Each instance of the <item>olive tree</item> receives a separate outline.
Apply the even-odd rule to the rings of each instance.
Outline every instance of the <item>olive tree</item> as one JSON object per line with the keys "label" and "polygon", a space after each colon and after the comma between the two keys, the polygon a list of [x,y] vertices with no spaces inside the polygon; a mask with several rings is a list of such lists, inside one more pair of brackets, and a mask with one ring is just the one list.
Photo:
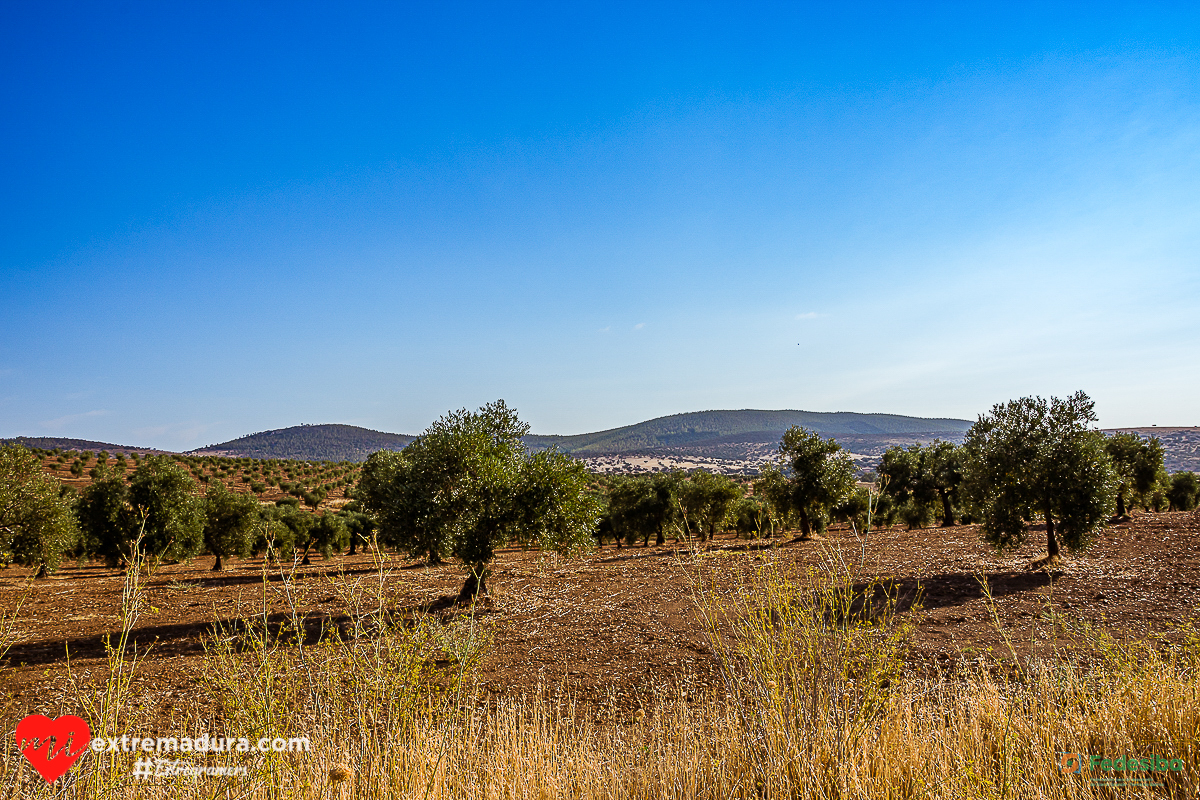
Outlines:
{"label": "olive tree", "polygon": [[7,551],[16,563],[36,568],[35,577],[44,577],[59,566],[62,555],[78,535],[69,500],[62,493],[58,482],[43,472],[40,458],[20,446],[0,446],[0,547]]}
{"label": "olive tree", "polygon": [[619,547],[622,540],[631,544],[641,537],[644,546],[648,546],[650,537],[655,535],[656,545],[664,545],[666,528],[676,522],[680,515],[679,493],[683,480],[679,473],[671,472],[646,476],[624,477],[617,480],[610,491],[608,508],[604,522],[616,538]]}
{"label": "olive tree", "polygon": [[1167,495],[1170,505],[1170,509],[1176,511],[1189,511],[1197,507],[1197,499],[1200,499],[1200,479],[1194,472],[1186,471],[1175,472],[1171,477],[1170,487]]}
{"label": "olive tree", "polygon": [[259,515],[259,504],[247,495],[230,491],[222,482],[212,482],[208,487],[204,501],[204,521],[203,536],[206,547],[215,557],[213,572],[222,570],[222,557],[232,555],[246,557],[250,551]]}
{"label": "olive tree", "polygon": [[155,560],[180,560],[192,557],[200,551],[203,541],[204,510],[202,502],[195,494],[195,481],[167,456],[155,456],[143,460],[129,478],[129,503],[132,509],[130,535],[137,535],[137,531],[143,531],[143,547],[148,555]]}
{"label": "olive tree", "polygon": [[767,526],[770,530],[771,535],[775,536],[775,522],[778,521],[782,529],[786,530],[791,511],[789,500],[789,487],[787,479],[775,463],[768,463],[762,466],[752,485],[754,496],[761,499],[767,513]]}
{"label": "olive tree", "polygon": [[467,601],[487,592],[486,579],[496,548],[511,541],[530,541],[562,551],[581,546],[591,537],[599,513],[595,500],[586,493],[586,473],[582,464],[559,453],[528,455],[520,439],[529,429],[501,400],[473,412],[463,409],[443,416],[400,452],[380,451],[368,457],[356,494],[365,508],[378,518],[381,538],[434,562],[451,555],[463,563],[468,574],[458,600]]}
{"label": "olive tree", "polygon": [[882,491],[890,500],[896,514],[912,529],[925,527],[932,518],[931,506],[936,497],[928,466],[927,455],[921,446],[915,444],[908,447],[894,446],[884,452],[877,470],[881,477]]}
{"label": "olive tree", "polygon": [[740,535],[747,538],[762,537],[770,532],[770,510],[767,503],[757,496],[743,496],[734,502],[730,510],[730,514],[734,527]]}
{"label": "olive tree", "polygon": [[853,462],[833,439],[825,439],[813,432],[794,425],[784,433],[778,451],[780,460],[787,471],[788,488],[786,496],[787,506],[799,517],[801,528],[801,541],[811,538],[814,525],[823,530],[831,509],[845,501],[855,488],[855,468]]}
{"label": "olive tree", "polygon": [[1124,519],[1136,498],[1145,498],[1151,493],[1164,469],[1163,465],[1164,457],[1162,445],[1156,437],[1148,440],[1130,432],[1120,432],[1108,437],[1105,443],[1105,449],[1111,460],[1118,482],[1116,490],[1116,516]]}
{"label": "olive tree", "polygon": [[82,491],[76,505],[76,514],[84,542],[84,551],[89,554],[97,554],[103,557],[110,567],[129,562],[131,538],[134,534],[128,487],[124,477],[110,468],[99,470],[96,480]]}
{"label": "olive tree", "polygon": [[361,544],[365,550],[377,528],[376,521],[369,515],[360,512],[358,501],[354,501],[341,511],[349,536],[349,546],[348,555],[352,556],[356,554],[358,545]]}
{"label": "olive tree", "polygon": [[698,470],[690,474],[687,481],[681,483],[678,502],[685,515],[685,522],[690,528],[694,527],[702,542],[714,536],[724,523],[730,507],[734,502],[743,496],[743,491],[735,482],[726,476]]}
{"label": "olive tree", "polygon": [[925,448],[925,467],[930,485],[940,500],[942,507],[942,527],[949,527],[955,524],[955,510],[961,485],[964,479],[961,447],[945,440],[936,440]]}
{"label": "olive tree", "polygon": [[335,514],[329,513],[319,516],[313,515],[312,524],[309,528],[301,563],[305,565],[311,564],[310,551],[314,549],[321,554],[323,558],[328,559],[334,551],[339,552],[349,544],[350,535],[344,520]]}
{"label": "olive tree", "polygon": [[883,454],[878,470],[882,478],[883,491],[899,509],[900,514],[911,528],[924,526],[932,515],[932,504],[940,502],[942,514],[942,527],[949,527],[955,524],[955,507],[963,478],[960,448],[948,441],[936,440],[928,445],[912,445],[906,448],[898,446],[890,448]]}
{"label": "olive tree", "polygon": [[969,429],[963,447],[966,492],[978,512],[985,539],[1002,550],[1017,547],[1026,539],[1029,522],[1041,515],[1046,527],[1048,560],[1059,558],[1059,539],[1073,552],[1087,547],[1112,514],[1118,483],[1106,451],[1105,436],[1088,425],[1096,420],[1093,402],[1081,391],[1066,399],[1027,397],[997,405]]}

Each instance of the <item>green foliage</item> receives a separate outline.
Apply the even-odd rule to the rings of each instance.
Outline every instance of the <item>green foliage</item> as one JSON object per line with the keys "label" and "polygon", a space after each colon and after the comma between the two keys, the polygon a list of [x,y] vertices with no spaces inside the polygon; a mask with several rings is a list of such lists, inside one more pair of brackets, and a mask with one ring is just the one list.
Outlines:
{"label": "green foliage", "polygon": [[927,503],[920,502],[915,499],[910,499],[907,503],[899,506],[897,513],[900,520],[906,524],[909,530],[922,529],[929,526],[933,519],[933,507]]}
{"label": "green foliage", "polygon": [[942,504],[942,525],[946,528],[955,524],[955,508],[959,501],[960,488],[964,480],[962,448],[950,442],[936,440],[924,449],[924,466],[930,484]]}
{"label": "green foliage", "polygon": [[204,523],[203,534],[205,546],[215,556],[214,571],[222,569],[222,558],[228,555],[247,556],[251,548],[256,523],[259,517],[259,504],[247,495],[232,492],[219,482],[213,482],[209,486],[204,499]]}
{"label": "green foliage", "polygon": [[883,455],[878,471],[882,478],[882,490],[892,501],[892,506],[911,529],[925,527],[933,520],[933,504],[940,504],[942,512],[942,525],[948,527],[955,523],[955,508],[960,503],[959,491],[963,478],[961,449],[950,442],[938,440],[926,446],[916,445],[889,448]]}
{"label": "green foliage", "polygon": [[876,498],[876,504],[874,516],[877,521],[876,524],[881,527],[885,526],[889,527],[895,524],[899,518],[900,506],[896,504],[894,498],[890,495],[886,493],[879,493]]}
{"label": "green foliage", "polygon": [[1140,501],[1144,507],[1149,508],[1156,488],[1165,472],[1163,447],[1158,438],[1145,439],[1133,433],[1118,433],[1106,438],[1105,449],[1111,460],[1118,482],[1116,497],[1116,514],[1123,518],[1134,502]]}
{"label": "green foliage", "polygon": [[349,555],[355,555],[358,546],[364,546],[371,541],[377,529],[376,521],[369,515],[357,510],[357,504],[352,502],[342,513],[350,537],[350,546]]}
{"label": "green foliage", "polygon": [[1163,469],[1157,473],[1155,482],[1147,494],[1143,496],[1142,500],[1144,507],[1157,513],[1163,512],[1169,509],[1170,505],[1169,496],[1172,484],[1170,475]]}
{"label": "green foliage", "polygon": [[250,457],[261,459],[298,459],[332,461],[361,461],[373,452],[383,450],[398,451],[413,441],[413,436],[375,431],[349,425],[330,424],[326,425],[304,425],[252,434],[227,442],[212,446],[216,450],[241,452]]}
{"label": "green foliage", "polygon": [[583,463],[557,450],[547,450],[528,456],[523,466],[518,492],[515,498],[519,523],[514,529],[512,540],[520,544],[558,552],[573,552],[584,548],[591,540],[600,512],[600,502],[587,490],[589,475]]}
{"label": "green foliage", "polygon": [[882,492],[889,497],[895,509],[894,514],[907,524],[910,529],[926,527],[932,516],[927,509],[936,497],[924,449],[917,444],[906,448],[898,446],[890,448],[884,453],[877,471],[882,478]]}
{"label": "green foliage", "polygon": [[752,484],[754,496],[760,498],[770,513],[772,533],[774,528],[774,522],[778,521],[781,526],[786,529],[791,515],[790,488],[786,477],[776,464],[768,463],[762,467],[757,477]]}
{"label": "green foliage", "polygon": [[44,473],[40,459],[22,446],[0,446],[0,545],[16,563],[38,568],[38,576],[58,568],[63,553],[68,549],[77,537],[77,531],[69,500],[61,493],[59,483]]}
{"label": "green foliage", "polygon": [[836,519],[849,522],[861,533],[869,530],[873,521],[873,511],[872,504],[875,499],[870,489],[863,487],[859,487],[842,503],[833,509],[833,514]]}
{"label": "green foliage", "polygon": [[771,533],[770,509],[767,503],[757,496],[743,496],[736,500],[732,505],[729,513],[736,531],[744,538],[753,538],[766,536]]}
{"label": "green foliage", "polygon": [[168,456],[155,456],[143,460],[131,476],[129,490],[129,501],[135,521],[144,525],[143,549],[153,558],[169,561],[183,560],[199,553],[203,542],[204,511],[202,502],[195,495],[195,482]]}
{"label": "green foliage", "polygon": [[82,533],[84,552],[89,555],[100,555],[112,567],[129,560],[130,555],[130,543],[136,532],[128,502],[128,488],[123,476],[113,469],[98,471],[95,481],[83,490],[76,504],[76,513]]}
{"label": "green foliage", "polygon": [[1106,438],[1087,424],[1096,420],[1093,402],[1081,391],[1065,400],[1028,397],[994,406],[990,414],[981,416],[968,433],[963,447],[967,493],[978,512],[985,538],[1000,549],[1015,548],[1027,537],[1027,523],[1040,513],[1046,524],[1048,556],[1058,556],[1058,536],[1072,552],[1087,547],[1112,513],[1116,495],[1117,479],[1106,451]]}
{"label": "green foliage", "polygon": [[316,518],[314,523],[310,528],[308,545],[322,554],[323,558],[328,559],[334,551],[340,552],[350,544],[350,535],[344,520],[335,514],[327,513]]}
{"label": "green foliage", "polygon": [[409,452],[379,451],[371,455],[366,463],[356,491],[365,509],[377,519],[380,542],[388,546],[404,550],[415,556],[424,558],[431,564],[440,564],[450,555],[451,535],[449,529],[453,524],[453,517],[448,507],[450,499],[429,470],[422,468],[421,461],[431,460],[428,453],[415,451]]}
{"label": "green foliage", "polygon": [[1175,472],[1171,477],[1170,486],[1167,495],[1171,510],[1180,511],[1189,511],[1195,509],[1200,499],[1200,479],[1194,472],[1186,471]]}
{"label": "green foliage", "polygon": [[743,495],[742,489],[727,476],[714,474],[701,470],[695,470],[680,484],[678,501],[688,532],[696,534],[701,541],[705,541],[723,528],[730,506]]}
{"label": "green foliage", "polygon": [[823,531],[832,508],[844,502],[854,490],[856,470],[852,461],[833,439],[825,439],[817,434],[799,427],[792,427],[784,433],[778,451],[781,462],[788,471],[787,507],[799,517],[803,539],[810,536],[814,527]]}
{"label": "green foliage", "polygon": [[1157,437],[1153,437],[1146,442],[1135,463],[1133,471],[1134,486],[1138,502],[1148,509],[1156,504],[1154,498],[1157,492],[1161,501],[1165,495],[1165,484],[1169,484],[1170,479],[1164,467],[1164,454],[1161,442]]}
{"label": "green foliage", "polygon": [[293,558],[298,546],[303,546],[309,543],[309,530],[313,523],[312,515],[300,509],[297,501],[288,503],[280,502],[274,508],[268,507],[260,510],[261,519],[255,530],[255,534],[251,549],[256,554],[265,553],[275,560]]}
{"label": "green foliage", "polygon": [[841,412],[832,413],[789,410],[774,411],[739,410],[694,412],[663,417],[616,429],[570,436],[527,436],[524,443],[533,450],[554,447],[576,455],[644,451],[683,445],[695,445],[733,437],[744,437],[743,440],[768,441],[775,439],[790,427],[801,427],[829,435],[846,434],[924,432],[933,430],[964,431],[969,425],[966,421],[949,419],[924,419],[894,415]]}
{"label": "green foliage", "polygon": [[417,555],[428,556],[432,563],[449,554],[459,559],[470,572],[462,594],[464,600],[486,590],[484,579],[496,548],[506,542],[535,540],[567,551],[579,546],[591,536],[598,511],[591,497],[585,494],[586,472],[560,453],[540,458],[527,456],[520,439],[529,429],[501,400],[471,413],[465,409],[444,415],[401,452],[380,451],[368,457],[356,495],[379,522],[381,537]]}
{"label": "green foliage", "polygon": [[327,492],[321,487],[314,491],[303,491],[298,494],[305,504],[315,511],[327,497]]}
{"label": "green foliage", "polygon": [[650,537],[655,535],[656,545],[664,544],[666,529],[680,518],[679,494],[684,481],[682,473],[670,472],[644,476],[619,476],[613,484],[609,496],[609,504],[604,520],[604,528],[613,534],[619,546],[622,541],[632,544],[640,537],[644,546],[648,546]]}

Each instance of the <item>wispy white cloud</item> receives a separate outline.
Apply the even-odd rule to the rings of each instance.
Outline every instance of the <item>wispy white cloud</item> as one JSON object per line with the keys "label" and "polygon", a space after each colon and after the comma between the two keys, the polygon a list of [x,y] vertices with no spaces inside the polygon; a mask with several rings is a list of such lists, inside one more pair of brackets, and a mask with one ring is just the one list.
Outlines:
{"label": "wispy white cloud", "polygon": [[600,329],[599,330],[600,333],[609,333],[611,330],[611,324],[610,326],[606,326]]}
{"label": "wispy white cloud", "polygon": [[647,323],[641,322],[643,323],[637,323],[637,324],[633,326],[633,330],[640,330],[644,328],[646,324]]}
{"label": "wispy white cloud", "polygon": [[59,431],[76,422],[91,418],[108,415],[109,411],[104,409],[100,409],[74,414],[66,415],[53,419],[40,422],[39,425],[47,429],[54,431]]}
{"label": "wispy white cloud", "polygon": [[795,315],[795,320],[807,320],[821,318],[827,316],[826,314],[825,314],[812,311]]}

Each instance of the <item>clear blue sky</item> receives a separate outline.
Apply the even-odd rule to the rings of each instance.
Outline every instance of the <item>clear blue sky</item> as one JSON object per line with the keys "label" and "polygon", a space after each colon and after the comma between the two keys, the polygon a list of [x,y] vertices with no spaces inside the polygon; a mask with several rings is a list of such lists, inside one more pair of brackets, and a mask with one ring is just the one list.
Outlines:
{"label": "clear blue sky", "polygon": [[1063,396],[1081,388],[1095,398],[1102,426],[1200,424],[1200,12],[1195,4],[680,4],[52,3],[41,0],[0,5],[0,436],[52,434],[182,450],[295,423],[342,422],[414,434],[443,412],[503,398],[542,434],[610,428],[669,413],[718,408],[837,410],[974,418],[994,403],[1029,394]]}

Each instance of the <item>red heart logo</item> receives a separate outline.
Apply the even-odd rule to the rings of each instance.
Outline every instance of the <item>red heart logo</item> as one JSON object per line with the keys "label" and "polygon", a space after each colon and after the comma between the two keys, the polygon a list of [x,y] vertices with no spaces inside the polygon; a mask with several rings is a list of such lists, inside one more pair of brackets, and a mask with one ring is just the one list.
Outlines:
{"label": "red heart logo", "polygon": [[[91,739],[90,728],[85,720],[77,716],[65,715],[53,720],[41,714],[31,714],[20,721],[15,732],[16,743],[25,757],[47,782],[51,783],[65,773],[75,762],[87,747]],[[71,741],[71,750],[66,747],[67,741]]]}

